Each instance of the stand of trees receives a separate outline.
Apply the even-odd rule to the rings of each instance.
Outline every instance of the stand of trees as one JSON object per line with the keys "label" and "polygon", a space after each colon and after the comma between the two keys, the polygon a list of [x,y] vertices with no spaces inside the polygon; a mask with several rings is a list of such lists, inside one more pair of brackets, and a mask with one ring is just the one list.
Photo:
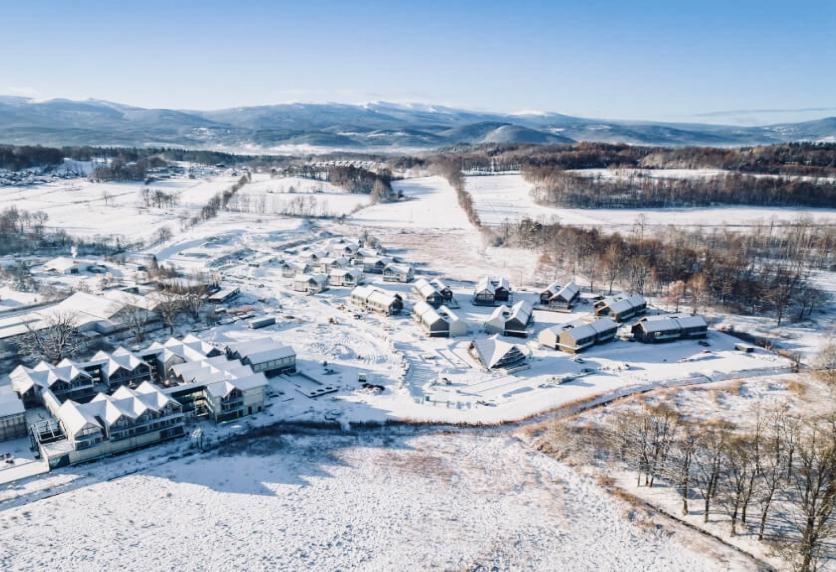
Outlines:
{"label": "stand of trees", "polygon": [[388,171],[376,172],[350,165],[348,166],[330,166],[326,172],[326,180],[352,193],[369,194],[373,203],[389,201],[395,197],[391,185],[392,176]]}
{"label": "stand of trees", "polygon": [[[418,165],[444,159],[454,159],[462,170],[518,169],[529,167],[550,167],[563,170],[618,167],[659,169],[668,168],[712,168],[744,173],[759,173],[824,177],[836,175],[836,143],[793,143],[734,148],[690,147],[671,148],[600,143],[578,143],[558,145],[510,145],[488,144],[473,146],[464,145],[454,146],[418,161]],[[399,158],[397,163],[409,166],[417,162]]]}
{"label": "stand of trees", "polygon": [[22,146],[0,145],[0,169],[15,170],[20,170],[43,166],[47,167],[57,165],[63,162],[64,154],[61,149],[37,146]]}
{"label": "stand of trees", "polygon": [[[88,161],[94,158],[104,158],[117,159],[123,163],[169,161],[185,161],[210,165],[215,164],[233,165],[260,159],[253,156],[232,154],[214,151],[159,147],[149,148],[73,146],[55,147],[0,145],[0,169],[17,170],[39,167],[49,167],[59,165],[67,158],[83,161]],[[269,156],[262,159],[270,164],[276,161],[276,157]]]}
{"label": "stand of trees", "polygon": [[59,248],[68,247],[74,241],[62,230],[48,232],[46,226],[48,215],[45,211],[28,211],[12,206],[0,211],[0,254],[7,254],[31,251],[43,248]]}
{"label": "stand of trees", "polygon": [[523,176],[535,186],[531,193],[539,204],[587,208],[641,208],[703,206],[719,204],[732,205],[833,207],[836,203],[836,178],[806,179],[778,176],[757,176],[732,173],[711,177],[677,178],[663,178],[647,176],[639,172],[632,172],[626,177],[590,177],[549,166],[523,168]]}
{"label": "stand of trees", "polygon": [[836,524],[833,511],[836,504],[836,416],[800,418],[778,408],[758,414],[753,426],[742,429],[722,421],[705,421],[683,416],[662,403],[635,411],[623,412],[604,426],[578,427],[559,437],[575,449],[596,451],[596,457],[621,464],[635,474],[637,487],[668,487],[679,496],[682,515],[701,514],[706,523],[715,515],[725,515],[730,536],[750,535],[771,543],[798,571],[811,572],[824,560],[831,558]]}
{"label": "stand of trees", "polygon": [[592,288],[610,292],[617,283],[631,291],[649,295],[690,295],[695,307],[708,304],[729,307],[744,313],[772,313],[780,323],[795,310],[794,318],[805,319],[826,300],[825,294],[813,287],[808,278],[812,270],[831,268],[836,262],[836,230],[800,221],[792,228],[779,232],[767,225],[752,228],[747,233],[734,233],[725,229],[708,232],[690,231],[672,227],[650,234],[640,218],[629,234],[605,234],[594,228],[582,228],[525,219],[517,223],[506,223],[497,230],[496,243],[510,246],[542,250],[545,262],[573,274],[586,276]]}

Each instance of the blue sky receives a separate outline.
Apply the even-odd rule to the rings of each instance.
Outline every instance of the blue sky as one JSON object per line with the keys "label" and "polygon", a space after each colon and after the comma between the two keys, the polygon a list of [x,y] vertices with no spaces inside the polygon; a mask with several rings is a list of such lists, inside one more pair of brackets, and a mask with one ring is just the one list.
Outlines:
{"label": "blue sky", "polygon": [[406,2],[346,1],[212,1],[144,0],[140,2],[0,0],[0,93],[40,97],[97,98],[144,106],[204,109],[298,101],[333,101],[357,103],[373,100],[414,101],[496,111],[545,110],[592,117],[745,123],[836,115],[836,0],[779,2],[769,0],[637,1],[422,1]]}

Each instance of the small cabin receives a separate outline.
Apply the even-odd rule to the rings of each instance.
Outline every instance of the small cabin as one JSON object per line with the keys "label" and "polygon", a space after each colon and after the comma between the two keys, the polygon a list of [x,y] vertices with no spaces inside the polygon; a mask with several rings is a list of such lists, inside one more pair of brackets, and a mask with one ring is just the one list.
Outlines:
{"label": "small cabin", "polygon": [[324,291],[328,289],[328,280],[326,276],[322,275],[315,275],[303,274],[294,277],[293,284],[293,290],[310,294],[316,294]]}
{"label": "small cabin", "polygon": [[618,324],[609,318],[601,318],[591,322],[579,321],[552,327],[541,331],[538,337],[540,344],[546,347],[571,353],[578,353],[594,345],[610,342],[615,338],[618,328]]}
{"label": "small cabin", "polygon": [[412,281],[414,277],[414,271],[411,265],[404,264],[390,263],[385,266],[383,272],[383,277],[384,281],[406,283]]}

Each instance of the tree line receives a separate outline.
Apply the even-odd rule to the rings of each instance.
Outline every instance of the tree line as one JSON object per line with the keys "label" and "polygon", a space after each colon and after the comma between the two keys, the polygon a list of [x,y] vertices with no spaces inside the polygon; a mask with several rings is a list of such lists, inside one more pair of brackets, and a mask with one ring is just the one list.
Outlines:
{"label": "tree line", "polygon": [[836,262],[836,230],[817,226],[801,220],[794,226],[777,231],[769,225],[754,227],[744,234],[726,229],[688,230],[672,226],[651,232],[646,228],[646,223],[641,216],[629,233],[604,233],[597,229],[561,225],[557,222],[547,223],[527,219],[505,223],[495,231],[494,242],[498,245],[541,250],[543,264],[587,279],[592,290],[596,287],[610,293],[617,284],[640,294],[678,298],[688,297],[695,310],[706,305],[725,306],[740,312],[754,314],[771,313],[779,324],[789,316],[805,320],[826,301],[826,294],[814,287],[809,278],[812,270],[832,268]]}
{"label": "tree line", "polygon": [[759,173],[824,177],[836,175],[836,143],[792,143],[730,148],[700,147],[667,147],[584,142],[573,144],[549,145],[521,144],[506,145],[502,144],[456,145],[422,157],[390,158],[390,165],[424,166],[438,160],[455,160],[461,170],[505,170],[529,167],[552,167],[564,170],[620,167],[658,169],[670,168],[705,169],[719,169],[742,173]]}
{"label": "tree line", "polygon": [[813,179],[779,176],[757,176],[738,173],[729,173],[708,177],[675,178],[650,176],[641,172],[632,171],[626,176],[587,176],[549,166],[523,167],[522,174],[533,186],[531,193],[536,202],[541,204],[585,208],[641,208],[722,205],[794,206],[829,207],[836,205],[836,178],[819,178]]}
{"label": "tree line", "polygon": [[481,230],[482,223],[476,208],[471,194],[466,189],[465,178],[460,167],[460,163],[455,159],[451,158],[437,157],[431,164],[432,170],[445,178],[455,191],[459,205],[464,211],[470,223]]}
{"label": "tree line", "polygon": [[[108,147],[80,146],[46,147],[38,145],[0,145],[0,169],[17,170],[39,167],[53,167],[61,164],[65,158],[83,161],[89,161],[96,158],[115,159],[128,163],[154,159],[166,161],[185,161],[203,164],[221,164],[232,165],[257,160],[259,156],[241,155],[215,151],[160,147],[139,148],[133,147]],[[270,162],[277,161],[271,156],[262,158]]]}
{"label": "tree line", "polygon": [[833,556],[833,538],[836,528],[833,511],[836,504],[836,417],[833,413],[815,417],[803,417],[791,414],[779,407],[757,412],[753,423],[742,428],[724,420],[704,420],[694,416],[685,416],[662,402],[617,414],[603,424],[576,426],[561,431],[554,441],[577,450],[594,451],[597,458],[623,466],[634,474],[636,487],[667,487],[679,497],[681,515],[701,514],[706,524],[715,516],[725,517],[730,536],[748,535],[769,543],[799,571],[808,572]]}

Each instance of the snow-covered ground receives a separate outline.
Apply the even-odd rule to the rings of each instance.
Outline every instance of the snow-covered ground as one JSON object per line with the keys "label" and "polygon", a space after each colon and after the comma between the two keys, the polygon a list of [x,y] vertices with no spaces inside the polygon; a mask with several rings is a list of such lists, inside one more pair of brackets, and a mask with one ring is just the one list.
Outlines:
{"label": "snow-covered ground", "polygon": [[446,181],[438,176],[393,181],[393,190],[402,191],[407,200],[394,203],[382,203],[363,210],[351,218],[352,224],[375,227],[386,227],[402,229],[441,230],[465,230],[471,227],[464,212],[458,205],[455,193]]}
{"label": "snow-covered ground", "polygon": [[[96,569],[104,567],[182,569],[354,569],[385,570],[411,568],[470,569],[749,569],[750,561],[682,529],[659,526],[564,465],[527,448],[519,439],[498,430],[436,433],[388,428],[365,433],[289,435],[230,443],[213,452],[178,459],[188,443],[183,440],[0,487],[0,569]],[[712,331],[707,347],[691,341],[654,346],[620,341],[590,349],[578,360],[535,344],[539,329],[588,315],[588,303],[567,314],[537,311],[529,339],[510,339],[531,355],[530,368],[513,375],[484,372],[467,353],[468,341],[486,336],[481,325],[493,309],[469,304],[473,281],[486,274],[509,277],[520,299],[535,299],[539,260],[536,252],[491,247],[468,221],[447,181],[437,176],[396,181],[406,200],[344,211],[347,219],[313,221],[252,212],[228,212],[183,231],[176,224],[176,213],[136,214],[137,187],[110,206],[98,205],[102,190],[84,181],[80,191],[90,202],[61,207],[65,194],[54,197],[57,214],[108,211],[110,216],[80,218],[90,233],[106,232],[119,221],[120,232],[144,233],[169,223],[176,236],[148,251],[185,272],[210,271],[242,295],[228,306],[251,306],[255,313],[276,316],[276,325],[254,331],[234,319],[194,333],[217,342],[268,336],[295,347],[300,371],[339,390],[314,399],[305,394],[305,380],[271,379],[269,409],[234,425],[237,430],[284,421],[339,421],[345,426],[363,421],[406,420],[465,423],[490,423],[519,419],[582,400],[600,399],[661,386],[710,384],[712,380],[743,377],[759,388],[789,363],[766,350],[748,354],[733,350],[734,337]],[[404,316],[388,318],[358,312],[348,304],[348,288],[335,287],[314,297],[294,292],[278,266],[281,259],[299,260],[337,236],[356,237],[366,232],[380,239],[389,252],[415,265],[417,276],[444,278],[452,287],[472,334],[458,339],[428,339],[408,314],[415,300],[409,284],[383,283],[380,276],[369,275],[368,282],[403,294],[408,304]],[[241,191],[255,200],[280,194],[366,200],[315,181],[258,177]],[[183,180],[178,211],[202,204],[236,179]],[[471,178],[513,207],[529,195],[518,175]],[[95,291],[95,276],[52,277],[71,286],[82,280]],[[360,372],[385,389],[379,395],[358,386]],[[215,437],[233,430],[228,424],[207,430]],[[503,195],[502,180],[518,190]],[[564,384],[555,383],[566,375],[578,376]]]}
{"label": "snow-covered ground", "polygon": [[370,198],[366,195],[349,193],[330,183],[298,177],[284,177],[272,178],[267,174],[255,174],[252,181],[238,193],[235,207],[243,211],[261,214],[287,214],[297,216],[301,215],[319,217],[330,217],[350,214],[368,205]]}
{"label": "snow-covered ground", "polygon": [[646,217],[646,224],[652,226],[691,226],[714,227],[727,226],[735,228],[773,221],[780,223],[792,223],[803,217],[809,217],[814,221],[836,225],[836,209],[769,207],[738,207],[734,206],[712,207],[642,209],[590,209],[553,207],[536,204],[530,194],[531,186],[520,174],[503,174],[499,175],[471,176],[466,178],[466,189],[471,193],[482,223],[494,226],[507,222],[516,222],[525,217],[546,222],[552,221],[579,226],[599,226],[605,229],[620,229],[632,227],[642,214]]}
{"label": "snow-covered ground", "polygon": [[[178,229],[178,216],[191,216],[201,209],[212,196],[232,186],[241,177],[229,174],[190,179],[184,176],[156,181],[148,184],[134,183],[92,182],[84,178],[66,179],[36,185],[0,187],[0,209],[13,206],[21,210],[46,212],[49,217],[46,223],[47,228],[64,230],[73,237],[91,238],[98,235],[120,236],[129,241],[146,239],[166,225],[175,233]],[[164,191],[177,197],[178,205],[171,208],[144,207],[141,194],[143,188]]]}
{"label": "snow-covered ground", "polygon": [[0,567],[5,570],[154,569],[199,570],[213,569],[286,570],[524,569],[529,570],[754,570],[747,558],[664,520],[659,521],[608,495],[603,489],[566,466],[528,448],[512,436],[450,433],[407,435],[377,434],[343,435],[326,433],[267,437],[226,445],[220,450],[163,463],[120,478],[86,484],[40,501],[4,510],[0,527]]}
{"label": "snow-covered ground", "polygon": [[[313,297],[292,291],[290,278],[282,277],[279,260],[303,260],[309,252],[326,248],[331,237],[322,237],[309,225],[297,219],[252,219],[244,229],[234,215],[223,215],[154,249],[161,262],[172,263],[184,271],[211,270],[243,292],[236,305],[248,304],[257,311],[278,317],[278,324],[254,332],[243,323],[233,322],[207,330],[200,335],[215,342],[270,335],[295,348],[303,371],[315,376],[325,375],[324,361],[332,372],[322,381],[340,388],[337,393],[312,400],[291,388],[273,414],[286,420],[338,418],[346,422],[409,420],[478,423],[514,420],[602,395],[615,395],[657,385],[693,384],[731,377],[770,374],[788,369],[789,361],[764,351],[747,354],[734,350],[735,338],[712,331],[707,347],[690,340],[657,346],[619,341],[590,349],[580,358],[538,346],[536,334],[546,327],[590,316],[590,304],[580,304],[572,314],[537,311],[528,339],[508,338],[509,342],[520,344],[531,357],[528,370],[512,374],[487,372],[470,356],[467,347],[472,339],[487,337],[482,325],[494,309],[471,304],[472,281],[485,273],[485,261],[478,252],[446,247],[435,252],[435,259],[416,266],[418,276],[442,276],[454,290],[459,315],[469,324],[470,335],[455,339],[428,338],[408,314],[416,299],[409,284],[383,282],[381,275],[367,275],[367,282],[402,295],[408,303],[403,316],[385,317],[357,312],[348,301],[349,288],[334,287]],[[392,252],[410,263],[419,252],[429,255],[425,240],[432,231],[419,226],[391,236],[410,239]],[[356,379],[360,372],[387,389],[381,394],[371,394],[359,388]],[[456,237],[446,236],[458,246],[479,237],[473,227],[450,231]],[[455,201],[455,195],[446,184],[434,186],[432,202]],[[495,267],[495,274],[508,276],[516,287],[526,275],[510,272],[510,267]],[[538,292],[518,290],[515,298],[535,301]],[[408,217],[410,211],[398,209],[390,204],[388,217]],[[450,263],[450,256],[461,257],[463,264]],[[286,390],[278,380],[277,393]],[[211,261],[225,259],[220,267]],[[367,213],[381,204],[360,212]]]}

